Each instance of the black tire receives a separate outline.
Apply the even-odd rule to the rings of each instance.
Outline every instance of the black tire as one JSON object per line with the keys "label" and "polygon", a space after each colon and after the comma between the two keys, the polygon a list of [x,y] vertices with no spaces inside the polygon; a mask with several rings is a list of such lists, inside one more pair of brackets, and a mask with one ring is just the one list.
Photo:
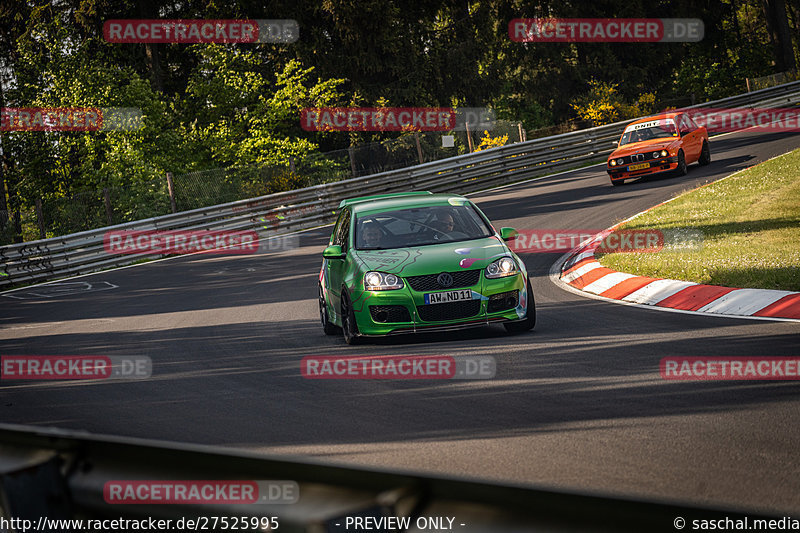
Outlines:
{"label": "black tire", "polygon": [[682,149],[678,153],[678,166],[676,169],[676,174],[679,176],[685,176],[688,171],[684,153]]}
{"label": "black tire", "polygon": [[334,335],[338,333],[340,329],[334,324],[330,321],[329,317],[326,303],[325,303],[323,291],[321,285],[319,287],[319,306],[320,318],[325,335]]}
{"label": "black tire", "polygon": [[359,343],[360,339],[358,335],[358,329],[353,308],[352,308],[347,291],[343,286],[341,297],[341,306],[342,328],[345,342],[350,345],[354,345]]}
{"label": "black tire", "polygon": [[613,186],[620,186],[624,184],[625,182],[625,180],[611,180],[612,187]]}
{"label": "black tire", "polygon": [[708,165],[711,161],[711,157],[710,150],[708,143],[704,140],[703,144],[700,157],[697,162],[702,166]]}
{"label": "black tire", "polygon": [[536,322],[535,302],[530,280],[528,277],[527,282],[527,292],[528,304],[526,314],[524,318],[521,321],[515,322],[504,323],[504,327],[508,333],[521,333],[533,329]]}

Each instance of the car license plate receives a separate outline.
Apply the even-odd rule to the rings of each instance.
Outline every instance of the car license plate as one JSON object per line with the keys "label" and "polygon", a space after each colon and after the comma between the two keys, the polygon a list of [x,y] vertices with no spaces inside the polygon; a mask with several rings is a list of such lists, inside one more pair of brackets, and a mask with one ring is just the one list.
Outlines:
{"label": "car license plate", "polygon": [[642,164],[631,165],[628,167],[628,171],[633,171],[648,168],[650,167],[650,163],[640,163]]}
{"label": "car license plate", "polygon": [[445,292],[429,293],[424,294],[424,301],[426,305],[431,304],[446,303],[458,301],[471,300],[473,299],[471,289],[464,289],[462,290],[449,291]]}

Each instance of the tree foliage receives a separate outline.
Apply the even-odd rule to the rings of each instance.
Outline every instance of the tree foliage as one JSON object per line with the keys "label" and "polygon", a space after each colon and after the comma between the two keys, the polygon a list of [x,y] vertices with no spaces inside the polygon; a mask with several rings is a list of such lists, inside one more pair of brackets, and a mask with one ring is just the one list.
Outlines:
{"label": "tree foliage", "polygon": [[[499,119],[523,123],[530,130],[578,119],[603,123],[745,91],[745,77],[764,76],[795,65],[800,45],[800,0],[679,0],[669,4],[632,1],[598,0],[589,4],[542,0],[532,3],[515,0],[421,0],[412,4],[395,0],[325,0],[318,2],[235,0],[223,3],[204,0],[6,0],[0,8],[0,107],[135,107],[143,110],[143,127],[132,132],[0,132],[0,234],[21,238],[20,211],[30,211],[38,198],[48,205],[68,205],[76,195],[108,188],[126,192],[115,197],[115,208],[122,217],[152,216],[164,210],[164,175],[228,167],[257,168],[314,160],[305,167],[339,176],[348,163],[324,159],[319,153],[345,149],[354,144],[400,137],[404,134],[308,132],[300,129],[299,112],[304,107],[345,105],[493,107]],[[700,43],[517,43],[508,38],[509,20],[532,17],[652,17],[701,18],[705,24],[705,37]],[[102,30],[105,20],[127,18],[296,19],[300,28],[300,40],[290,44],[114,44],[104,41]],[[241,182],[249,194],[302,185],[302,170],[278,176],[255,172]],[[53,212],[51,218],[67,217],[66,209]]]}

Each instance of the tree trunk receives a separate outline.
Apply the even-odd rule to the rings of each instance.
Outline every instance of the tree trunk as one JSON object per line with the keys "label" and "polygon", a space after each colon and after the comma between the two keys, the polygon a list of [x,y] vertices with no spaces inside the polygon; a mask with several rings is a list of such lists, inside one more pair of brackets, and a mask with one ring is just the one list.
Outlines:
{"label": "tree trunk", "polygon": [[[153,88],[159,93],[163,92],[163,85],[158,44],[154,43],[144,43],[147,61],[147,65],[150,72],[150,77]],[[148,1],[138,2],[138,11],[142,19],[155,19],[160,18],[152,13],[157,13],[157,9],[153,7],[152,3]]]}
{"label": "tree trunk", "polygon": [[[6,198],[6,193],[5,178],[7,163],[3,142],[5,137],[0,132],[0,233],[4,230],[9,221],[8,214],[8,204]],[[0,83],[0,109],[5,108],[5,98],[2,83]]]}
{"label": "tree trunk", "polygon": [[791,36],[789,29],[785,0],[762,0],[762,6],[767,24],[767,28],[773,48],[773,54],[775,61],[776,71],[780,72],[796,69],[796,65],[792,43]]}

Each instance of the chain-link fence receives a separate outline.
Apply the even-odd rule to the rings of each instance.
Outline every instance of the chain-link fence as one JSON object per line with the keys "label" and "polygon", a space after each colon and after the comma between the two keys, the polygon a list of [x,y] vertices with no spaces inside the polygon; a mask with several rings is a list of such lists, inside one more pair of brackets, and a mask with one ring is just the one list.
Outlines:
{"label": "chain-link fence", "polygon": [[64,198],[57,198],[41,201],[41,217],[46,237],[62,235],[166,214],[170,212],[170,204],[166,182],[162,180],[151,180],[129,188],[116,187],[93,191],[80,192]]}
{"label": "chain-link fence", "polygon": [[800,80],[800,71],[788,71],[774,74],[756,78],[746,78],[747,91],[750,92],[771,87],[782,84]]}
{"label": "chain-link fence", "polygon": [[82,191],[66,197],[37,199],[34,205],[17,210],[0,211],[0,244],[9,244],[20,240],[24,242],[34,240],[53,237],[166,214],[170,212],[170,204],[166,181],[154,180],[150,182],[140,183],[134,188],[115,187],[94,191]]}
{"label": "chain-link fence", "polygon": [[114,187],[93,191],[79,191],[67,197],[38,199],[35,205],[0,214],[0,244],[48,238],[167,214],[176,211],[183,211],[310,186],[402,168],[467,153],[478,149],[485,135],[494,138],[507,136],[506,144],[526,140],[526,133],[521,124],[498,120],[491,131],[422,132],[404,134],[397,138],[309,156],[301,159],[292,158],[282,165],[256,165],[205,170],[155,179],[128,188]]}
{"label": "chain-link fence", "polygon": [[465,131],[454,131],[449,133],[433,132],[424,132],[410,133],[383,142],[366,144],[324,155],[338,161],[351,172],[346,177],[358,177],[415,165],[465,154],[478,149],[484,137],[496,138],[506,136],[506,144],[526,140],[525,131],[521,124],[507,121],[497,120],[491,130]]}
{"label": "chain-link fence", "polygon": [[213,169],[175,175],[170,174],[127,188],[110,188],[94,191],[80,191],[68,197],[39,199],[34,205],[0,216],[0,244],[48,238],[117,224],[249,198],[393,170],[464,154],[480,149],[483,138],[494,141],[490,146],[512,143],[564,133],[594,126],[590,121],[577,120],[537,130],[525,130],[521,123],[497,120],[491,130],[439,132],[410,132],[382,142],[364,144],[330,152],[313,154],[301,159],[291,158],[281,165],[256,165]]}
{"label": "chain-link fence", "polygon": [[213,169],[176,175],[170,174],[126,188],[116,187],[93,191],[79,191],[68,197],[38,199],[35,204],[0,216],[0,244],[48,238],[112,225],[254,197],[388,171],[465,154],[480,149],[483,138],[495,141],[488,146],[512,143],[564,133],[594,126],[590,121],[575,120],[555,126],[534,130],[525,130],[521,123],[497,120],[491,130],[439,132],[410,132],[382,142],[364,144],[330,152],[313,154],[301,159],[291,158],[281,165],[256,165]]}
{"label": "chain-link fence", "polygon": [[[527,131],[520,122],[497,120],[490,131],[409,132],[383,142],[362,144],[345,149],[310,155],[301,159],[290,158],[282,164],[245,166],[213,169],[176,175],[170,173],[147,180],[138,179],[129,188],[115,187],[92,191],[80,191],[66,197],[36,199],[35,204],[0,212],[0,245],[52,237],[204,207],[403,168],[465,154],[479,149],[557,135],[600,125],[586,120],[574,120],[554,126]],[[651,103],[652,112],[696,104],[694,95],[685,95],[677,98],[659,100]],[[798,77],[796,71],[750,80],[753,85],[777,85]]]}

